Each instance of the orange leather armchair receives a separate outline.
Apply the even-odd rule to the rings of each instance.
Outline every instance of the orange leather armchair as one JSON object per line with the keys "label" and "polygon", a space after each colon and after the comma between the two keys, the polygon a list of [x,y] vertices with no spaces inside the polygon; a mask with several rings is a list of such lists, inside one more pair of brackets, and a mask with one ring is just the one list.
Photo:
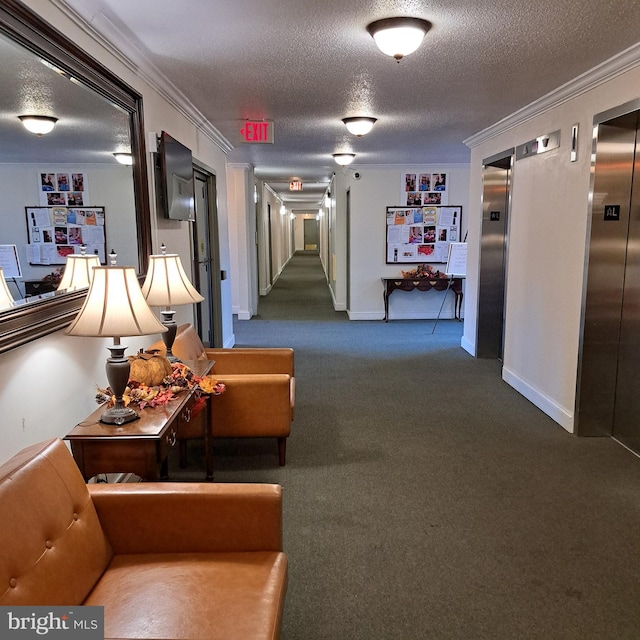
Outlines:
{"label": "orange leather armchair", "polygon": [[[195,360],[205,358],[215,362],[211,375],[226,385],[225,393],[212,399],[211,412],[211,436],[221,438],[277,438],[280,465],[284,466],[286,462],[286,444],[294,417],[295,401],[294,352],[292,348],[205,348],[192,324],[185,324],[178,328],[174,344],[172,348],[173,354],[182,360]],[[181,459],[184,464],[185,448],[185,439],[202,437],[201,431],[196,425],[191,432],[184,432],[177,435],[181,442]],[[148,349],[164,353],[165,349],[163,341],[158,341]]]}
{"label": "orange leather armchair", "polygon": [[282,487],[268,484],[164,483],[112,484],[86,484],[66,445],[57,438],[27,448],[0,467],[0,583],[0,606],[36,606],[91,605],[104,607],[105,638],[146,638],[250,640],[275,640],[279,637],[287,584],[287,558],[282,549]]}

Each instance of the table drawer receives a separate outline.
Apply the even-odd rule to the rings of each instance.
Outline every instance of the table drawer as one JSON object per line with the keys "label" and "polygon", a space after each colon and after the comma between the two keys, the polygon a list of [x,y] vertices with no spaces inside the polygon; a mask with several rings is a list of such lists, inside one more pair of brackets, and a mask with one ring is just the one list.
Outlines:
{"label": "table drawer", "polygon": [[[193,395],[189,401],[179,413],[176,421],[177,429],[177,439],[184,439],[202,438],[205,434],[206,424],[206,414],[207,416],[206,405],[202,405],[202,400]],[[208,402],[205,396],[204,403]]]}

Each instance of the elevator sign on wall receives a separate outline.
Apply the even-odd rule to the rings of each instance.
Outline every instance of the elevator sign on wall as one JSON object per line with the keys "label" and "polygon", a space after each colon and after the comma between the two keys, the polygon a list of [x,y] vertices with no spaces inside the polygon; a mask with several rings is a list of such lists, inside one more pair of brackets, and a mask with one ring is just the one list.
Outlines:
{"label": "elevator sign on wall", "polygon": [[604,210],[604,221],[620,221],[620,205],[605,205]]}
{"label": "elevator sign on wall", "polygon": [[255,121],[247,120],[241,126],[240,132],[243,142],[248,143],[273,144],[274,140],[273,128],[273,122],[266,120]]}

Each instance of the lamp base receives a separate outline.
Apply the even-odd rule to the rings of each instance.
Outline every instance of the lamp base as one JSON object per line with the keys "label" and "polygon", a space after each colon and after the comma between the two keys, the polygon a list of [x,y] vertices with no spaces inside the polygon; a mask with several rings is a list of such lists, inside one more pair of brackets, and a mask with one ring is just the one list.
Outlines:
{"label": "lamp base", "polygon": [[120,407],[114,406],[104,411],[99,419],[101,423],[119,426],[133,421],[139,419],[139,415],[132,409],[128,407]]}
{"label": "lamp base", "polygon": [[107,377],[109,384],[114,396],[114,406],[107,409],[101,415],[100,422],[118,426],[130,422],[139,418],[139,416],[135,411],[124,404],[123,397],[128,382],[130,370],[130,364],[128,360],[124,355],[126,347],[120,344],[120,338],[116,337],[112,346],[107,347],[112,355],[107,359],[106,368]]}
{"label": "lamp base", "polygon": [[170,309],[166,309],[161,311],[162,318],[161,323],[168,329],[162,335],[162,339],[165,345],[166,351],[165,357],[170,363],[182,362],[178,357],[173,354],[172,349],[177,331],[177,325],[174,319],[175,311]]}

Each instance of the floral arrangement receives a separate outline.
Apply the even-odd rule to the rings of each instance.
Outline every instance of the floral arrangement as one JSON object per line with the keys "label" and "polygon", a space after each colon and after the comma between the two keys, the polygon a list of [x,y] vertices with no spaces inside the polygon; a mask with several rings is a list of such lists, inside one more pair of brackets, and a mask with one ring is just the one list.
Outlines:
{"label": "floral arrangement", "polygon": [[[150,387],[134,380],[130,380],[123,396],[125,407],[132,403],[141,409],[147,406],[152,407],[166,404],[175,398],[182,391],[196,387],[197,400],[192,415],[205,405],[206,400],[205,396],[212,395],[220,395],[225,392],[226,388],[224,384],[216,380],[211,374],[203,377],[196,376],[191,369],[182,363],[176,362],[171,365],[172,373],[164,378],[160,385]],[[109,387],[105,389],[97,387],[96,401],[101,404],[105,402],[114,403],[113,393]]]}
{"label": "floral arrangement", "polygon": [[402,276],[407,279],[420,278],[438,278],[442,277],[440,270],[434,271],[430,265],[424,264],[419,264],[416,268],[410,271],[402,271]]}
{"label": "floral arrangement", "polygon": [[41,280],[42,282],[49,283],[56,286],[60,284],[63,276],[63,269],[59,268],[49,274],[45,275]]}

